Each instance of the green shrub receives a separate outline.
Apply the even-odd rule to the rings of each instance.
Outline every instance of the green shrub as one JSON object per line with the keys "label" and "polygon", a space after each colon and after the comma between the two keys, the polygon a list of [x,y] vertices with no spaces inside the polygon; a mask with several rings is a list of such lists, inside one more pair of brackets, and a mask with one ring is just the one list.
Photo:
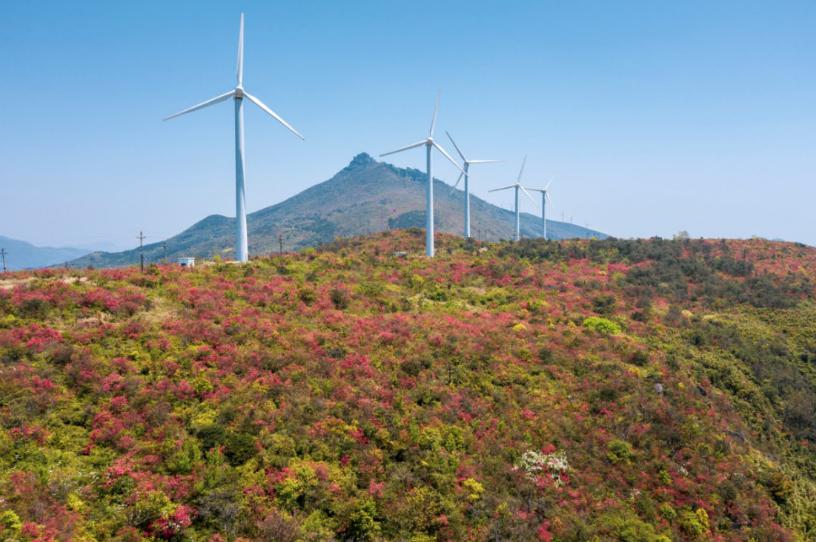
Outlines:
{"label": "green shrub", "polygon": [[8,534],[17,535],[19,534],[22,528],[22,522],[17,514],[11,510],[4,510],[0,515],[0,526],[2,526],[5,531],[8,531]]}
{"label": "green shrub", "polygon": [[583,323],[584,327],[606,335],[619,335],[622,331],[621,327],[616,323],[605,318],[593,316],[584,319]]}
{"label": "green shrub", "polygon": [[649,361],[649,357],[647,353],[643,351],[638,350],[631,355],[629,359],[629,362],[637,366],[642,367],[647,365]]}
{"label": "green shrub", "polygon": [[168,471],[173,474],[188,474],[192,472],[194,467],[201,461],[202,456],[201,451],[197,443],[194,439],[187,439],[166,459],[166,467]]}
{"label": "green shrub", "polygon": [[597,529],[605,537],[596,539],[623,542],[671,542],[671,538],[656,532],[654,526],[643,521],[635,515],[629,512],[622,511],[615,513],[609,513],[603,516],[598,520]]}
{"label": "green shrub", "polygon": [[613,464],[624,463],[629,463],[635,456],[631,444],[625,441],[618,439],[614,439],[607,444],[607,457]]}
{"label": "green shrub", "polygon": [[330,298],[335,308],[339,310],[344,310],[349,307],[350,298],[348,293],[345,289],[337,288],[333,288],[330,293]]}
{"label": "green shrub", "polygon": [[224,445],[224,454],[229,463],[234,466],[241,465],[251,458],[255,456],[256,452],[255,439],[251,434],[239,432],[232,432],[227,434]]}
{"label": "green shrub", "polygon": [[614,313],[614,311],[616,304],[616,298],[611,295],[604,295],[593,298],[592,303],[594,312],[603,316],[608,316]]}
{"label": "green shrub", "polygon": [[351,515],[349,528],[346,534],[350,536],[352,540],[366,541],[373,540],[377,537],[380,531],[379,523],[376,520],[376,505],[370,498],[366,498],[359,501],[356,505]]}
{"label": "green shrub", "polygon": [[311,305],[316,299],[315,291],[309,288],[303,288],[299,290],[298,295],[299,299],[306,305]]}
{"label": "green shrub", "polygon": [[670,503],[662,503],[659,507],[658,511],[661,516],[667,520],[671,521],[677,517],[677,513]]}
{"label": "green shrub", "polygon": [[709,531],[709,518],[707,513],[703,508],[698,508],[696,511],[686,510],[680,514],[680,524],[683,530],[693,537],[700,537]]}

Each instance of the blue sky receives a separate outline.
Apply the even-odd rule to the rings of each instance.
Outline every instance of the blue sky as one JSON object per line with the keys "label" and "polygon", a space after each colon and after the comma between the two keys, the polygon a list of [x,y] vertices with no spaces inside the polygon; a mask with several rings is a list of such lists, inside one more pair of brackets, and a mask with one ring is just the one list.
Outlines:
{"label": "blue sky", "polygon": [[[361,150],[377,155],[425,136],[437,91],[442,90],[438,137],[449,129],[472,157],[506,160],[473,172],[474,193],[509,208],[511,193],[486,194],[514,177],[524,154],[529,154],[526,181],[533,186],[552,179],[552,218],[566,218],[621,237],[667,236],[686,229],[692,236],[781,238],[816,244],[816,2],[808,1],[707,1],[535,2],[506,1],[236,2],[2,2],[0,11],[0,234],[51,245],[109,242],[131,247],[140,228],[152,241],[171,236],[211,213],[234,215],[233,111],[229,102],[165,123],[162,117],[233,87],[239,12],[246,12],[245,86],[307,136],[302,143],[253,106],[246,108],[248,210],[269,206],[331,176]],[[423,167],[420,150],[391,157],[396,165]],[[435,174],[455,180],[453,167],[438,161]],[[538,212],[535,204],[523,202],[525,211]]]}

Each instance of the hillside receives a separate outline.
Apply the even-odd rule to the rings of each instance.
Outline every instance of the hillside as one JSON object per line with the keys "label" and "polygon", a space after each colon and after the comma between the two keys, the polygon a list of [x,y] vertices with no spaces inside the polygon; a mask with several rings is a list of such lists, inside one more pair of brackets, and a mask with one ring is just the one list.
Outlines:
{"label": "hillside", "polygon": [[8,254],[6,259],[8,270],[15,270],[44,267],[64,263],[82,256],[91,251],[76,248],[64,247],[39,247],[27,242],[0,236],[0,248],[5,248]]}
{"label": "hillside", "polygon": [[[332,241],[336,237],[349,237],[398,228],[424,227],[425,185],[427,176],[418,170],[400,168],[376,161],[367,154],[361,153],[331,179],[316,185],[283,202],[248,215],[250,252],[253,256],[279,251],[279,235],[283,234],[287,251]],[[168,257],[191,256],[210,259],[217,254],[229,259],[234,249],[235,219],[213,214],[178,235],[167,240]],[[510,239],[513,234],[514,214],[472,196],[472,215],[473,233],[483,240]],[[438,231],[459,234],[463,229],[463,191],[451,192],[451,186],[435,179],[435,219]],[[140,260],[136,249],[118,253],[95,253],[72,262],[71,266],[82,267],[87,266],[104,267],[132,265]],[[606,234],[562,222],[548,221],[548,233],[552,239],[577,238],[606,238]],[[522,236],[539,238],[543,233],[540,218],[524,213],[522,217]],[[158,262],[164,257],[164,248],[160,242],[145,245],[146,262]]]}
{"label": "hillside", "polygon": [[622,542],[735,541],[777,542],[816,540],[816,357],[815,248],[764,241],[577,241],[480,244],[442,235],[437,259],[421,258],[422,232],[405,230],[340,241],[325,247],[256,260],[244,266],[214,264],[187,271],[165,267],[15,273],[0,284],[0,540],[71,540],[314,541],[341,540]]}

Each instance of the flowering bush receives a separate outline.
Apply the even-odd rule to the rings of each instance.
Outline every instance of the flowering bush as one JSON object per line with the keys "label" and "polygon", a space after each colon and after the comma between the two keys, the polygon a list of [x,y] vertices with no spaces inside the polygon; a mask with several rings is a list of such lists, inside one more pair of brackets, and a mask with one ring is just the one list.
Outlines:
{"label": "flowering bush", "polygon": [[562,477],[570,468],[565,451],[560,451],[546,454],[535,450],[528,450],[522,454],[519,462],[516,467],[522,470],[530,481],[536,481],[542,475],[549,475],[552,479],[557,488],[565,483]]}

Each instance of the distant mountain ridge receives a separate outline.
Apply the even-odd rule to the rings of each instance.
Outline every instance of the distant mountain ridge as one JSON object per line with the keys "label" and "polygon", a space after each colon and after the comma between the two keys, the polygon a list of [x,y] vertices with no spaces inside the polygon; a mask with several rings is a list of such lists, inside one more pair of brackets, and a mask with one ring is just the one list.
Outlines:
{"label": "distant mountain ridge", "polygon": [[87,254],[92,251],[86,249],[70,247],[39,247],[25,241],[14,239],[4,236],[0,236],[0,248],[4,248],[7,252],[6,261],[7,267],[10,271],[51,266],[64,263]]}
{"label": "distant mountain ridge", "polygon": [[[413,168],[401,168],[375,160],[366,153],[359,153],[349,164],[330,179],[309,188],[286,200],[248,215],[249,245],[251,255],[256,255],[279,251],[279,236],[283,236],[285,251],[330,242],[336,237],[349,237],[397,228],[424,227],[425,188],[426,174]],[[233,257],[235,218],[212,214],[177,235],[166,240],[168,259],[191,255],[198,258]],[[514,213],[472,196],[471,210],[473,235],[482,240],[510,239],[513,233]],[[437,231],[458,234],[463,230],[463,192],[435,178],[435,220]],[[106,267],[132,265],[139,261],[138,249],[118,253],[96,252],[73,261],[70,265]],[[607,238],[607,234],[563,222],[548,220],[548,233],[551,239],[577,238]],[[527,213],[521,213],[521,231],[523,237],[542,237],[543,229],[540,218]],[[149,262],[160,261],[164,256],[163,242],[156,242],[144,246],[145,259]]]}

